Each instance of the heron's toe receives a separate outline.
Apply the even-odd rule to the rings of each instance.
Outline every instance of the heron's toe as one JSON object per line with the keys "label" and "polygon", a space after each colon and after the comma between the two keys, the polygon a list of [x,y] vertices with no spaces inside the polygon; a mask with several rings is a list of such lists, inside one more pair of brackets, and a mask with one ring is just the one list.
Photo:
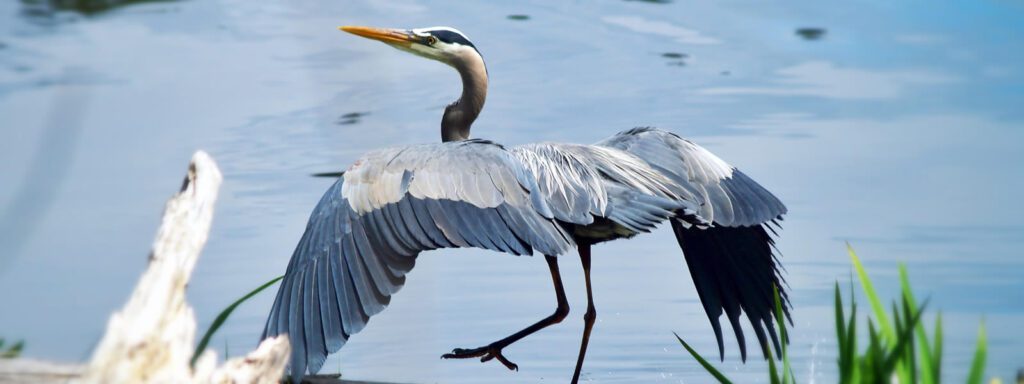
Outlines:
{"label": "heron's toe", "polygon": [[456,348],[452,350],[452,352],[442,355],[442,359],[461,359],[479,357],[486,355],[488,351],[486,348],[482,347],[480,348],[467,349],[463,348]]}
{"label": "heron's toe", "polygon": [[518,371],[518,365],[512,362],[502,355],[502,348],[492,348],[487,351],[487,353],[481,358],[481,362],[486,362],[493,359],[496,359],[500,362],[507,368],[510,370]]}
{"label": "heron's toe", "polygon": [[452,351],[441,356],[442,359],[462,359],[479,357],[481,362],[487,362],[495,359],[502,363],[507,368],[511,370],[518,371],[518,365],[517,365],[506,358],[502,353],[502,348],[494,345],[482,347],[469,349],[459,348],[452,349]]}

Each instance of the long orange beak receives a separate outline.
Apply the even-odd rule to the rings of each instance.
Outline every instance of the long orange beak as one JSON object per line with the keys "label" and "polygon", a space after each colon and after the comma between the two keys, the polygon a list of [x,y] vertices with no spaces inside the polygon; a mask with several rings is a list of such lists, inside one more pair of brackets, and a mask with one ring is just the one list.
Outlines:
{"label": "long orange beak", "polygon": [[390,44],[400,44],[408,46],[416,41],[415,37],[406,31],[395,29],[378,28],[361,26],[342,26],[338,28],[343,31],[367,38],[384,42]]}

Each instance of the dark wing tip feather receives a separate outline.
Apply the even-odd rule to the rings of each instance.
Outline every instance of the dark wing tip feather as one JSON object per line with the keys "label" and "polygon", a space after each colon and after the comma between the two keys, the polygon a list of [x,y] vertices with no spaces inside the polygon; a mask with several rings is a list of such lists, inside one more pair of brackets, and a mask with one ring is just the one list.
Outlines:
{"label": "dark wing tip feather", "polygon": [[789,314],[790,304],[773,248],[773,240],[763,225],[743,227],[713,227],[704,229],[687,226],[675,218],[671,224],[682,249],[699,296],[719,342],[720,356],[724,357],[724,348],[719,318],[723,312],[727,315],[735,334],[743,361],[747,360],[745,340],[739,320],[741,313],[745,313],[754,330],[765,357],[769,356],[766,349],[774,347],[778,356],[781,352],[781,345],[773,325],[775,317],[773,287],[778,287],[784,314],[792,325],[792,319]]}

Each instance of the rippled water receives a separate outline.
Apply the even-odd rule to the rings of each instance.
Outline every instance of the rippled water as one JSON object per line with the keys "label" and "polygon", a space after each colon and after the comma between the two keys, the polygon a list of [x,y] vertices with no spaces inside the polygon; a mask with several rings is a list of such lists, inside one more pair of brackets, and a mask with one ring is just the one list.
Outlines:
{"label": "rippled water", "polygon": [[[984,317],[990,336],[990,373],[1009,379],[1024,362],[1024,292],[1020,190],[1024,189],[1024,7],[1012,1],[782,3],[650,1],[475,3],[452,1],[283,2],[209,1],[161,2],[37,2],[0,2],[0,241],[0,337],[26,339],[30,356],[75,361],[84,359],[105,325],[106,315],[125,300],[141,269],[165,199],[175,191],[192,150],[207,149],[223,167],[225,181],[212,236],[189,289],[202,328],[231,300],[283,271],[310,209],[331,181],[308,174],[343,169],[361,153],[380,146],[437,141],[440,109],[459,94],[458,77],[447,67],[336,31],[337,24],[409,27],[452,25],[469,34],[486,58],[491,79],[488,103],[472,134],[510,144],[542,140],[593,142],[628,127],[655,124],[696,140],[775,191],[791,208],[779,243],[795,307],[792,349],[796,373],[804,381],[834,381],[831,284],[850,279],[844,240],[858,248],[883,293],[894,294],[896,263],[907,262],[919,296],[932,297],[932,309],[942,309],[947,336],[948,379],[964,378],[978,322]],[[514,344],[505,354],[522,368],[513,374],[497,364],[437,359],[453,347],[474,347],[504,336],[550,313],[555,303],[542,259],[466,250],[425,253],[400,295],[324,367],[358,379],[407,382],[565,382],[571,374],[582,326],[583,282],[575,256],[560,261],[573,310],[567,321]],[[599,316],[585,366],[585,378],[599,383],[704,382],[710,379],[680,348],[670,333],[675,330],[707,355],[715,355],[714,339],[670,231],[596,247],[593,274]],[[243,306],[211,346],[235,355],[254,346],[272,298],[266,294]],[[725,370],[746,382],[766,381],[761,360],[742,365],[728,333]],[[70,4],[112,4],[119,6],[66,7]]]}

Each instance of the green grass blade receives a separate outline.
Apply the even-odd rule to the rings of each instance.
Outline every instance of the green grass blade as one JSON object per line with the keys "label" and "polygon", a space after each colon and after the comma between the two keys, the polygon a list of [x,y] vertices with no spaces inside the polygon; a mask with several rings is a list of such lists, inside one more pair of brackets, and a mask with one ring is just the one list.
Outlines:
{"label": "green grass blade", "polygon": [[0,352],[0,358],[7,359],[11,359],[19,357],[25,345],[24,341],[19,341],[14,344],[5,350]]}
{"label": "green grass blade", "polygon": [[728,378],[715,368],[692,348],[677,334],[673,332],[674,335],[681,344],[701,365],[704,369],[717,379],[720,384],[731,384],[731,382]]}
{"label": "green grass blade", "polygon": [[[895,371],[900,383],[915,383],[910,372],[910,364],[908,364],[907,348],[903,347],[895,347],[890,353],[887,360],[894,360],[894,365]],[[913,346],[913,325],[908,322],[903,321],[908,318],[902,316],[895,302],[892,302],[892,312],[894,319],[894,327],[897,335],[908,334],[910,338],[908,346]]]}
{"label": "green grass blade", "polygon": [[[922,320],[915,328],[915,333],[918,343],[918,347],[916,351],[920,357],[920,372],[922,384],[938,384],[939,379],[936,374],[936,363],[932,354],[932,349]],[[918,312],[916,301],[913,294],[905,264],[900,263],[899,268],[901,287],[904,300],[904,304],[908,307],[910,316],[914,313]]]}
{"label": "green grass blade", "polygon": [[882,346],[882,338],[877,331],[873,321],[869,318],[868,320],[869,342],[863,361],[867,364],[869,368],[865,374],[871,373],[870,379],[867,379],[863,382],[878,382],[882,378],[887,376],[882,370],[884,358],[884,354]]}
{"label": "green grass blade", "polygon": [[835,325],[837,333],[837,340],[841,352],[846,343],[845,338],[846,327],[845,324],[845,315],[842,306],[841,294],[838,283],[836,281],[834,291],[834,309]]}
{"label": "green grass blade", "polygon": [[200,355],[206,348],[209,342],[212,337],[228,318],[235,309],[240,305],[265,289],[281,280],[285,276],[279,276],[265,283],[237,300],[220,312],[206,331],[194,352],[190,364],[193,366]]}
{"label": "green grass blade", "polygon": [[[917,313],[912,319],[908,320],[905,327],[901,327],[901,331],[897,336],[897,341],[890,355],[884,358],[882,367],[883,377],[888,377],[892,371],[898,369],[898,362],[905,361],[906,353],[905,349],[912,345],[914,337],[913,332],[914,327],[919,321],[922,313],[927,304],[927,300],[921,307],[922,311]],[[909,380],[909,374],[905,379],[903,376],[906,372],[897,372],[901,376],[901,380]],[[913,381],[900,381],[903,382],[913,383]]]}
{"label": "green grass blade", "polygon": [[885,310],[863,266],[855,252],[851,246],[847,243],[847,250],[857,272],[859,280],[871,306],[880,328],[881,334],[891,343],[896,343],[896,336]]}
{"label": "green grass blade", "polygon": [[770,384],[782,384],[777,369],[771,346],[767,345],[763,347],[766,353],[767,358],[769,365]]}
{"label": "green grass blade", "polygon": [[987,353],[987,344],[984,320],[979,327],[977,345],[973,359],[970,372],[967,381],[968,384],[982,384],[984,373],[984,368],[986,363]]}
{"label": "green grass blade", "polygon": [[773,285],[773,290],[775,306],[775,311],[776,323],[778,328],[781,341],[781,350],[783,362],[783,370],[782,383],[785,384],[795,381],[792,374],[787,345],[788,337],[784,320],[783,313],[779,291],[777,286]]}
{"label": "green grass blade", "polygon": [[936,319],[933,341],[934,343],[933,348],[934,348],[931,354],[933,359],[934,367],[934,371],[933,375],[938,383],[941,379],[941,367],[943,343],[942,318],[941,312],[938,312]]}
{"label": "green grass blade", "polygon": [[916,323],[907,322],[906,327],[912,330],[909,333],[906,350],[906,359],[903,364],[906,366],[910,379],[909,383],[918,383],[917,348],[915,348],[915,332],[920,329],[923,335],[923,322],[920,318],[924,312],[911,309],[912,305],[905,294],[902,299],[904,315],[903,318],[906,319],[913,317],[918,317]]}
{"label": "green grass blade", "polygon": [[857,343],[856,331],[857,307],[856,302],[851,294],[851,312],[847,327],[848,327],[846,339],[847,345],[846,355],[849,360],[849,370],[847,378],[849,383],[859,383],[860,377],[858,368]]}
{"label": "green grass blade", "polygon": [[836,330],[837,337],[839,373],[840,383],[848,383],[850,378],[849,376],[852,371],[852,357],[847,353],[848,347],[848,340],[846,339],[847,331],[840,289],[837,281],[834,289],[835,295],[834,302]]}

